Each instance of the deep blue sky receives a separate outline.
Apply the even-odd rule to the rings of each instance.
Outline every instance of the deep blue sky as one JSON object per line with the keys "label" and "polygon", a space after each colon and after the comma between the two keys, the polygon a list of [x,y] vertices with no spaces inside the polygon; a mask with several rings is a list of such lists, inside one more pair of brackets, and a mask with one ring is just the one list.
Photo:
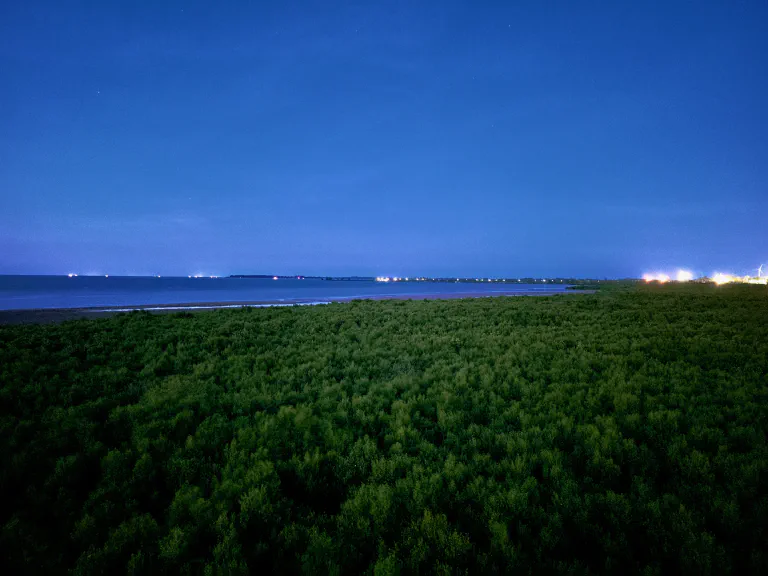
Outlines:
{"label": "deep blue sky", "polygon": [[0,273],[221,274],[238,273],[635,276],[658,268],[684,266],[706,273],[715,270],[745,272],[768,260],[768,2],[608,2],[432,2],[65,2],[1,2],[0,24]]}

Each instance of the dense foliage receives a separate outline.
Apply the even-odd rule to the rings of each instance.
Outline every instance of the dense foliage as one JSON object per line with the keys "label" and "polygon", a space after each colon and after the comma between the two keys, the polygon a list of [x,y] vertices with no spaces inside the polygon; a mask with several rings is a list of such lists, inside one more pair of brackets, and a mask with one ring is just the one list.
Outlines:
{"label": "dense foliage", "polygon": [[764,287],[684,287],[662,286],[537,298],[503,298],[445,301],[368,301],[312,307],[234,310],[174,315],[127,314],[108,319],[38,326],[0,327],[0,548],[6,574],[63,572],[91,573],[417,573],[768,573],[768,294]]}

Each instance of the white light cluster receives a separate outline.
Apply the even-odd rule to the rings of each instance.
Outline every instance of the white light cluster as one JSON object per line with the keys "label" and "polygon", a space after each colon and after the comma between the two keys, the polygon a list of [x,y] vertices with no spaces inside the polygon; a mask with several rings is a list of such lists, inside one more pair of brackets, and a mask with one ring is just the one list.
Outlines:
{"label": "white light cluster", "polygon": [[667,283],[670,279],[669,275],[657,273],[658,274],[644,274],[642,279],[646,282],[651,282],[656,281],[660,283]]}
{"label": "white light cluster", "polygon": [[[655,281],[663,284],[670,281],[672,279],[670,275],[665,273],[649,273],[643,275],[643,279],[647,282],[651,282]],[[691,271],[683,269],[678,269],[675,275],[675,280],[678,282],[688,282],[694,280],[694,275]]]}
{"label": "white light cluster", "polygon": [[[716,272],[709,278],[703,278],[704,281],[710,281],[718,285],[734,283],[759,284],[763,285],[768,284],[768,278],[762,276],[762,265],[756,277],[750,276],[739,276],[728,273]],[[654,282],[664,283],[669,282],[672,278],[667,273],[652,273],[644,274],[642,279],[646,282]],[[695,280],[695,276],[693,272],[685,269],[678,269],[675,275],[676,282],[690,282]]]}

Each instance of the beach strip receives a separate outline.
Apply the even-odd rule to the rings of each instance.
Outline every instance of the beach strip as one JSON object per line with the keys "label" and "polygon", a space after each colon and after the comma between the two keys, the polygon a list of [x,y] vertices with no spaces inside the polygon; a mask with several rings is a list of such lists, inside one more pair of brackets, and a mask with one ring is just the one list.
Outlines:
{"label": "beach strip", "polygon": [[242,308],[260,308],[325,305],[335,303],[345,303],[357,300],[446,300],[476,298],[488,298],[508,296],[547,296],[571,294],[593,294],[591,290],[575,291],[517,291],[508,291],[445,293],[393,294],[389,295],[337,297],[314,300],[289,299],[274,301],[206,302],[93,307],[71,308],[29,309],[0,310],[0,324],[46,323],[64,321],[83,318],[98,318],[136,311],[144,311],[152,313],[197,312],[225,309]]}

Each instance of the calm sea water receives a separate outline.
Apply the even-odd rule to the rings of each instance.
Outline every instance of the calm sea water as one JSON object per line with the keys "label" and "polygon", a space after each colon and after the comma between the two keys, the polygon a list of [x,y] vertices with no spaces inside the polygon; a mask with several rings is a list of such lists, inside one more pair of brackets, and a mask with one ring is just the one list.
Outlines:
{"label": "calm sea water", "polygon": [[505,283],[433,283],[429,282],[387,283],[368,281],[332,281],[305,279],[272,279],[114,277],[19,276],[0,276],[0,310],[21,309],[99,307],[106,306],[138,306],[185,303],[267,302],[271,303],[320,302],[351,298],[369,298],[389,296],[449,295],[459,293],[485,293],[489,295],[512,291],[529,292],[564,290],[566,285]]}

